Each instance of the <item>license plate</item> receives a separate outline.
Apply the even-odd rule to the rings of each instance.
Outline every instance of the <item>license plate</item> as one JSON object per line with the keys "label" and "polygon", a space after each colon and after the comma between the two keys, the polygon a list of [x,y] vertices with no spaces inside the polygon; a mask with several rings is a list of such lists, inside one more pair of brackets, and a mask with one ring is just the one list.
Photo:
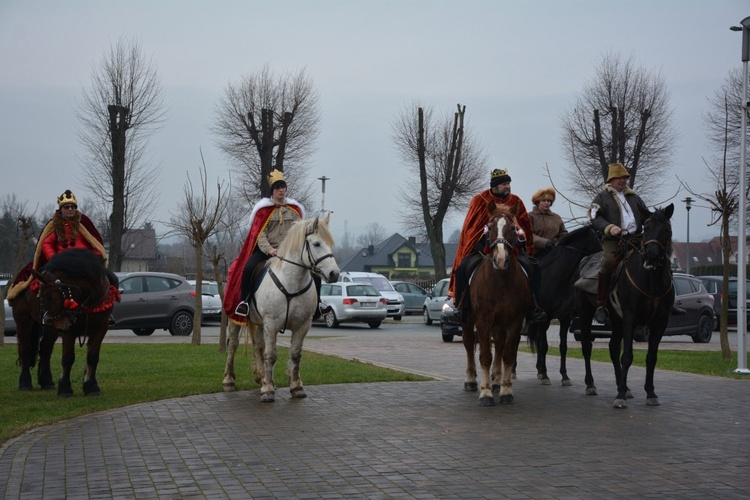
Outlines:
{"label": "license plate", "polygon": [[372,308],[376,307],[376,302],[361,302],[361,307],[366,308]]}

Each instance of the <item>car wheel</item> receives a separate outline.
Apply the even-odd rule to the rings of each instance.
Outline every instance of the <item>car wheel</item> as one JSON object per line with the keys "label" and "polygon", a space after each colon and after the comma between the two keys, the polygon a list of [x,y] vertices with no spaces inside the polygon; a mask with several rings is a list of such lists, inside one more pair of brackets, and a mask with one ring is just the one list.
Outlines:
{"label": "car wheel", "polygon": [[445,342],[449,342],[447,343],[453,342],[453,338],[454,336],[453,334],[443,333],[442,334],[442,340]]}
{"label": "car wheel", "polygon": [[330,312],[324,315],[325,323],[328,328],[336,328],[340,325],[333,311]]}
{"label": "car wheel", "polygon": [[138,336],[148,336],[152,334],[155,330],[154,328],[139,328],[131,330]]}
{"label": "car wheel", "polygon": [[180,311],[172,318],[169,330],[171,335],[176,336],[188,336],[192,333],[193,327],[193,318],[192,314],[186,311]]}
{"label": "car wheel", "polygon": [[709,343],[712,337],[713,325],[711,320],[707,315],[702,315],[699,320],[698,325],[698,329],[696,334],[692,336],[694,343]]}
{"label": "car wheel", "polygon": [[392,318],[396,321],[401,321],[402,317],[401,315],[397,315],[399,316],[395,316]]}
{"label": "car wheel", "polygon": [[379,327],[381,325],[382,321],[372,321],[368,322],[368,324],[371,329],[375,329]]}
{"label": "car wheel", "polygon": [[423,314],[424,324],[428,326],[432,325],[432,321],[433,322],[429,315],[428,309],[425,307],[423,310]]}

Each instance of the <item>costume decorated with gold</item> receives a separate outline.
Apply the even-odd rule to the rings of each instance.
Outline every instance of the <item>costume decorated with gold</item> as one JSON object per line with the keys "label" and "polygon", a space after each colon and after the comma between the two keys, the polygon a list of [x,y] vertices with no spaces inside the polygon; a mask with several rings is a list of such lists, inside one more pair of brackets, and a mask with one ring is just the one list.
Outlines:
{"label": "costume decorated with gold", "polygon": [[[9,290],[7,296],[9,301],[16,297],[27,288],[33,279],[31,272],[32,268],[36,270],[42,268],[53,255],[69,249],[78,248],[87,248],[101,256],[106,267],[107,255],[101,235],[91,220],[77,209],[77,201],[71,190],[66,190],[61,196],[57,198],[58,208],[50,220],[41,231],[37,244],[33,259],[19,272]],[[74,205],[76,209],[73,215],[68,217],[63,216],[61,206]]]}

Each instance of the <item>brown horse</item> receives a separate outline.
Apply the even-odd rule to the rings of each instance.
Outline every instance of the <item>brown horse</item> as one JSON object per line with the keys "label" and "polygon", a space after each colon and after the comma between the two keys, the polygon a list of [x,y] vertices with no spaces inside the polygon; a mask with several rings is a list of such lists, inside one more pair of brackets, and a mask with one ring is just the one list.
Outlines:
{"label": "brown horse", "polygon": [[[469,290],[471,305],[462,322],[464,346],[467,354],[466,380],[464,386],[465,391],[477,391],[477,376],[475,360],[475,345],[479,344],[479,358],[482,371],[479,404],[485,406],[496,405],[495,395],[499,394],[499,403],[509,403],[513,402],[512,383],[512,369],[516,361],[518,345],[526,313],[531,306],[532,296],[529,281],[515,253],[519,238],[515,214],[506,207],[490,201],[488,205],[490,221],[487,227],[490,252],[474,272]],[[529,342],[531,346],[535,340],[530,333]],[[494,344],[494,360],[492,349]]]}
{"label": "brown horse", "polygon": [[100,395],[100,389],[97,383],[96,374],[101,345],[108,328],[109,317],[114,302],[120,298],[116,286],[111,285],[100,257],[87,249],[71,249],[53,256],[40,271],[32,271],[35,278],[27,290],[11,303],[17,327],[17,341],[21,373],[19,379],[19,390],[32,390],[32,380],[30,371],[39,356],[38,383],[42,389],[54,389],[55,385],[51,374],[50,361],[53,348],[58,336],[63,337],[62,370],[58,385],[58,396],[67,397],[73,394],[70,378],[71,369],[75,360],[75,340],[88,338],[87,366],[84,376],[83,390],[86,395]]}

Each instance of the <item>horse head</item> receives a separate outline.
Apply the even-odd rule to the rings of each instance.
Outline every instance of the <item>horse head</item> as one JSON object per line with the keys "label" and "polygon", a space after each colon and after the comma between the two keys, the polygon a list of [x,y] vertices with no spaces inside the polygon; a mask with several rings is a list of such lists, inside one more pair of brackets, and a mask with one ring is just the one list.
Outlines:
{"label": "horse head", "polygon": [[504,271],[508,269],[511,259],[514,254],[514,250],[519,240],[518,229],[513,212],[503,205],[497,205],[491,200],[488,206],[490,217],[490,221],[487,227],[488,232],[487,237],[491,254],[491,261],[494,269]]}
{"label": "horse head", "polygon": [[319,275],[329,283],[338,281],[340,270],[332,252],[332,248],[334,244],[333,238],[328,228],[328,224],[331,212],[327,212],[323,219],[319,216],[311,220],[305,222],[305,251],[302,256],[303,260],[310,268],[314,273]]}
{"label": "horse head", "polygon": [[37,293],[37,297],[39,301],[42,324],[60,332],[67,332],[75,322],[75,316],[74,311],[80,307],[79,302],[73,296],[73,286],[64,283],[53,273],[46,271],[40,272],[36,270],[32,270],[32,274],[38,282],[39,286]]}
{"label": "horse head", "polygon": [[658,209],[652,213],[645,214],[643,228],[643,241],[642,245],[643,263],[643,268],[647,270],[653,270],[665,265],[669,266],[669,260],[672,250],[672,232],[670,219],[674,211],[674,205],[671,204],[665,208]]}

